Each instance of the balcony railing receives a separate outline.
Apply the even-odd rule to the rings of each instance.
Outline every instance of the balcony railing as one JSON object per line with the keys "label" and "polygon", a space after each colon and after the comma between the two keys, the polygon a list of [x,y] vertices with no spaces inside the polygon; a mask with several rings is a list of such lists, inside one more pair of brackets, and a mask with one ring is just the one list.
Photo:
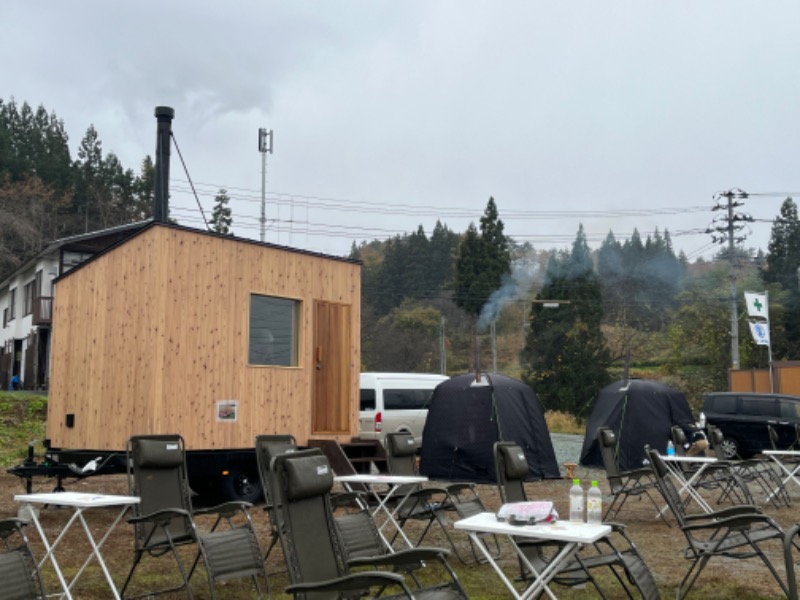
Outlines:
{"label": "balcony railing", "polygon": [[52,321],[53,297],[42,297],[33,298],[32,325],[50,325]]}

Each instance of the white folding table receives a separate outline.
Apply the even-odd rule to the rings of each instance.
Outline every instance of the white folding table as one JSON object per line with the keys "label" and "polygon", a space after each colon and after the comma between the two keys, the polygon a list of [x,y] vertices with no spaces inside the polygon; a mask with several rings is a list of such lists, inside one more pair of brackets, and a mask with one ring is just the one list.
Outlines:
{"label": "white folding table", "polygon": [[[465,531],[490,563],[513,597],[519,600],[527,600],[535,597],[544,590],[550,598],[556,599],[555,595],[549,588],[549,583],[582,546],[593,543],[610,534],[612,527],[602,524],[592,524],[561,521],[531,525],[512,525],[505,521],[499,521],[494,513],[484,512],[453,523],[456,529]],[[481,534],[504,535],[508,537],[528,570],[535,575],[535,579],[520,593],[509,578],[503,571],[481,539]],[[523,538],[564,543],[563,547],[541,572],[537,572],[516,543],[515,539]]]}
{"label": "white folding table", "polygon": [[[707,513],[713,512],[713,509],[705,500],[694,485],[696,482],[700,481],[701,476],[707,467],[718,461],[717,457],[666,455],[661,457],[669,469],[672,476],[680,485],[679,491],[679,495],[688,494]],[[687,480],[681,465],[683,463],[698,464],[699,468],[693,473],[691,477]],[[659,512],[657,516],[661,515],[669,508],[665,505]]]}
{"label": "white folding table", "polygon": [[800,458],[800,451],[788,450],[764,450],[762,453],[767,456],[778,465],[785,476],[780,486],[773,490],[766,500],[768,503],[772,497],[779,493],[781,487],[785,490],[787,482],[792,481],[800,487],[800,480],[796,477],[800,471],[800,460],[793,464],[793,468],[790,470],[786,463],[781,458]]}
{"label": "white folding table", "polygon": [[[114,598],[120,599],[118,591],[103,559],[101,549],[106,540],[131,506],[140,503],[139,497],[114,495],[71,492],[57,492],[55,493],[46,493],[15,495],[14,500],[31,508],[25,513],[29,515],[44,545],[45,553],[39,563],[39,569],[49,559],[61,585],[63,592],[60,596],[73,600],[71,590],[94,556],[102,570]],[[75,522],[80,522],[92,550],[77,573],[70,582],[66,581],[55,555],[55,550]],[[32,505],[45,505],[64,506],[72,509],[73,513],[51,544],[48,540],[37,513]],[[121,507],[118,515],[99,541],[96,541],[83,513],[91,509]]]}
{"label": "white folding table", "polygon": [[[384,528],[391,523],[410,549],[414,547],[395,518],[398,511],[405,500],[414,489],[409,490],[402,501],[398,502],[393,511],[389,510],[388,501],[401,486],[409,484],[419,484],[428,481],[428,477],[420,476],[405,476],[378,474],[355,474],[335,477],[335,481],[343,484],[347,490],[352,491],[352,484],[363,484],[377,501],[377,505],[372,512],[380,535],[388,549],[393,552],[393,548],[383,532]],[[381,497],[376,488],[381,486],[387,486],[386,494]],[[382,514],[384,519],[377,519]]]}

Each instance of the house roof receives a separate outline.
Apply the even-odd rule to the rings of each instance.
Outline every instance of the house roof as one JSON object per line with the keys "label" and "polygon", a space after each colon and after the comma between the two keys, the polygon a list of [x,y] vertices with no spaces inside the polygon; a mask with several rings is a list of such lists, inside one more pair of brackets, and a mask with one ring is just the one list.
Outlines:
{"label": "house roof", "polygon": [[168,223],[149,221],[137,231],[121,240],[109,246],[54,280],[56,282],[71,275],[105,254],[124,244],[153,227],[164,227],[210,237],[216,237],[241,243],[248,244],[311,256],[360,265],[361,261],[343,257],[331,255],[265,242],[234,236]]}
{"label": "house roof", "polygon": [[43,258],[63,248],[75,245],[78,246],[98,239],[128,232],[134,233],[146,227],[152,221],[148,219],[149,220],[121,225],[101,230],[61,238],[49,243],[45,248],[21,265],[0,282],[0,289],[5,288],[21,272],[28,270]]}

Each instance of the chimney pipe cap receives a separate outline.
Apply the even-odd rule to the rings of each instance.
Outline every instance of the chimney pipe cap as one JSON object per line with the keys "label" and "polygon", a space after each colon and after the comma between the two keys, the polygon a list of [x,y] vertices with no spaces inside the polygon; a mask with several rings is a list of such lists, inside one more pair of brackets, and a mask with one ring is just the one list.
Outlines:
{"label": "chimney pipe cap", "polygon": [[172,107],[164,106],[157,106],[155,109],[155,116],[160,120],[164,119],[171,120],[174,118],[175,111]]}

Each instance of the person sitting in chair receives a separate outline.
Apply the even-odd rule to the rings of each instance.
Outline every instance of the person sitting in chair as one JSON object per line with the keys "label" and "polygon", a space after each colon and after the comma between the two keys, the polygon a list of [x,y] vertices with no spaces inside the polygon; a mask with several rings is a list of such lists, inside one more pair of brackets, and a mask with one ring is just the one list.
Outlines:
{"label": "person sitting in chair", "polygon": [[705,432],[695,423],[685,423],[680,426],[683,428],[687,441],[686,452],[686,456],[692,456],[705,455],[705,452],[709,444]]}

